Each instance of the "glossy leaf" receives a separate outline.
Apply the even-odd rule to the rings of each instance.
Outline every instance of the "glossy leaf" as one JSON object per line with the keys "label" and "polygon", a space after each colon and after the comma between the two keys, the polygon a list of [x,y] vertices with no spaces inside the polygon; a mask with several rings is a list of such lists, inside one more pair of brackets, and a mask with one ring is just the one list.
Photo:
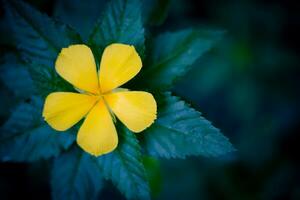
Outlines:
{"label": "glossy leaf", "polygon": [[50,68],[44,65],[32,63],[28,63],[26,67],[27,67],[29,73],[32,80],[34,84],[34,87],[38,94],[42,96],[42,97],[46,97],[48,95],[52,92],[56,92],[63,91],[65,92],[70,91],[75,91],[74,87],[59,76],[56,72],[54,68]]}
{"label": "glossy leaf", "polygon": [[77,200],[96,199],[97,196],[100,190],[103,186],[103,179],[101,173],[97,164],[92,156],[84,152],[80,149],[74,145],[69,151],[62,154],[54,160],[51,176],[52,198],[58,200],[62,199],[67,200]]}
{"label": "glossy leaf", "polygon": [[150,199],[150,191],[148,183],[144,166],[142,163],[142,158],[141,149],[136,138],[135,134],[130,131],[126,128],[122,126],[118,129],[119,139],[119,144],[117,149],[111,153],[97,158],[97,161],[102,170],[103,175],[106,179],[111,180],[116,187],[129,199]]}
{"label": "glossy leaf", "polygon": [[12,54],[7,54],[4,58],[4,62],[0,67],[0,78],[6,87],[17,97],[22,99],[30,97],[30,95],[34,94],[35,91],[33,82],[27,69],[26,68],[25,63],[21,62],[18,58],[18,57]]}
{"label": "glossy leaf", "polygon": [[85,41],[87,40],[90,33],[93,28],[94,24],[101,15],[107,1],[108,0],[91,0],[79,1],[75,3],[74,0],[58,0],[60,1],[55,1],[53,13],[54,17],[63,22],[75,28],[75,29],[81,36],[84,40]]}
{"label": "glossy leaf", "polygon": [[141,88],[148,88],[154,90],[162,90],[170,88],[178,78],[182,76],[190,69],[192,64],[202,55],[213,47],[213,44],[220,39],[222,32],[218,31],[212,31],[198,30],[189,29],[171,33],[165,33],[159,36],[153,41],[153,45],[148,57],[144,65],[145,65],[144,69],[141,73],[138,80]]}
{"label": "glossy leaf", "polygon": [[53,66],[57,55],[63,46],[65,47],[73,43],[80,43],[79,36],[68,27],[52,20],[46,15],[41,13],[27,4],[22,1],[10,0],[12,1],[5,1],[5,10],[9,21],[13,31],[14,36],[16,40],[16,44],[24,60],[41,64],[51,67]]}
{"label": "glossy leaf", "polygon": [[123,43],[127,44],[134,45],[141,57],[144,51],[144,29],[142,25],[141,10],[140,0],[113,0],[108,3],[107,7],[99,21],[96,25],[93,31],[90,36],[89,42],[94,49],[96,50],[97,54],[96,59],[100,59],[101,54],[105,47],[112,43]]}
{"label": "glossy leaf", "polygon": [[73,142],[75,138],[72,134],[66,132],[64,133],[59,133],[52,129],[43,121],[41,117],[42,101],[38,98],[32,98],[30,103],[22,103],[18,106],[13,111],[9,119],[3,125],[0,130],[0,160],[5,161],[35,161],[41,159],[46,159],[51,157],[56,156],[62,151],[68,148]]}
{"label": "glossy leaf", "polygon": [[207,157],[224,155],[235,150],[227,138],[207,120],[201,116],[201,113],[195,110],[183,101],[178,98],[173,96],[169,93],[165,93],[159,97],[161,98],[156,98],[158,101],[158,106],[159,110],[158,117],[155,124],[145,131],[144,134],[145,149],[150,155],[158,157],[171,158],[184,158],[190,155],[201,155]]}

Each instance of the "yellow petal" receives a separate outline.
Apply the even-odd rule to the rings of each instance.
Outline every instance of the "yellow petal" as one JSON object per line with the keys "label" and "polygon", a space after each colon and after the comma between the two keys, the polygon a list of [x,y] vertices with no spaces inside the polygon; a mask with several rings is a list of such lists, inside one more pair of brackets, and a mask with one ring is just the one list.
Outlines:
{"label": "yellow petal", "polygon": [[112,93],[105,95],[105,99],[109,107],[120,120],[124,124],[133,132],[141,132],[152,124],[156,118],[156,114],[157,108],[156,102],[153,96],[149,93],[145,92],[131,91],[125,92],[118,92]]}
{"label": "yellow petal", "polygon": [[55,64],[57,73],[66,80],[71,83],[75,87],[85,91],[93,93],[98,94],[99,90],[99,86],[97,74],[95,61],[92,52],[88,46],[84,45],[72,45],[67,48],[63,48],[58,57]]}
{"label": "yellow petal", "polygon": [[102,56],[101,62],[100,66],[99,77],[101,92],[104,93],[116,88],[120,86],[128,81],[134,77],[140,70],[142,66],[142,63],[140,58],[134,47],[129,45],[115,43],[110,45],[106,47]]}
{"label": "yellow petal", "polygon": [[118,138],[117,133],[110,114],[103,101],[104,100],[100,100],[92,109],[86,118],[78,133],[77,140],[78,145],[87,152],[93,155],[97,156],[108,153],[114,150],[117,146],[118,142]]}
{"label": "yellow petal", "polygon": [[97,98],[93,96],[83,94],[66,92],[55,92],[48,95],[45,101],[43,112],[43,116],[50,126],[56,130],[61,131],[66,130],[71,127],[83,118],[96,102]]}

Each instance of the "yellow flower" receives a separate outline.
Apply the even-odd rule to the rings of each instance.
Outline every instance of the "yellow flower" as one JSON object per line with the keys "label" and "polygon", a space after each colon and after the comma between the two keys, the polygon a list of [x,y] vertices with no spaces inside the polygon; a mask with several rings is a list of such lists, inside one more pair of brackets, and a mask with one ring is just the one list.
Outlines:
{"label": "yellow flower", "polygon": [[63,48],[56,61],[55,66],[57,73],[63,78],[74,86],[81,93],[63,92],[57,92],[49,94],[45,101],[43,113],[43,117],[52,128],[59,131],[64,131],[68,129],[85,117],[84,121],[78,132],[77,139],[78,145],[87,152],[93,155],[97,156],[111,152],[117,147],[118,142],[118,138],[115,126],[113,120],[114,115],[129,129],[134,132],[141,132],[152,124],[156,118],[156,112],[157,110],[156,101],[150,93],[138,91],[130,91],[119,87],[130,80],[140,71],[142,64],[140,57],[133,46],[115,43],[106,47],[102,56],[100,65],[100,69],[98,73],[92,52],[88,46],[84,45],[72,45],[67,48]]}

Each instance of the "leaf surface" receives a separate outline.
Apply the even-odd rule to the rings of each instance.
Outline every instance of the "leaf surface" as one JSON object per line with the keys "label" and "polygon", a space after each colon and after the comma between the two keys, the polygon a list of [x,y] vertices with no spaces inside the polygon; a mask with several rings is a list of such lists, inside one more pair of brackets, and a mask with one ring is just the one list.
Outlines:
{"label": "leaf surface", "polygon": [[111,180],[116,187],[124,194],[127,199],[150,199],[150,191],[144,166],[142,162],[142,158],[141,149],[135,134],[130,131],[126,128],[120,126],[118,130],[119,138],[120,141],[117,149],[112,152],[112,153],[101,156],[97,158],[97,161],[102,170],[103,175],[106,179]]}
{"label": "leaf surface", "polygon": [[100,58],[105,47],[113,43],[123,43],[127,44],[134,45],[141,57],[144,51],[144,29],[142,25],[141,9],[141,5],[139,0],[111,0],[108,4],[102,16],[90,36],[89,41],[90,44],[96,52],[96,59],[100,59]]}
{"label": "leaf surface", "polygon": [[97,196],[100,190],[103,186],[103,180],[100,169],[92,156],[84,152],[76,146],[74,145],[70,150],[62,154],[54,160],[51,176],[51,181],[52,195],[53,199],[77,200],[96,199]]}
{"label": "leaf surface", "polygon": [[42,102],[40,98],[35,97],[32,98],[30,103],[22,103],[15,108],[12,112],[11,116],[4,124],[0,129],[0,159],[3,161],[15,161],[19,162],[26,161],[35,161],[41,159],[47,159],[59,155],[61,151],[66,150],[73,142],[75,138],[72,134],[68,132],[60,133],[51,128],[43,121],[41,116]]}
{"label": "leaf surface", "polygon": [[144,139],[146,152],[153,156],[168,158],[184,158],[191,155],[199,155],[207,157],[212,157],[223,155],[234,150],[233,146],[225,136],[207,120],[201,116],[201,113],[195,110],[183,101],[169,93],[165,93],[159,97],[161,98],[156,98],[158,101],[158,107],[159,109],[158,118],[155,123],[148,129],[144,133],[145,138]]}
{"label": "leaf surface", "polygon": [[196,30],[192,29],[188,29],[172,33],[171,32],[162,34],[155,38],[152,46],[149,52],[149,55],[144,63],[144,68],[141,72],[141,74],[133,84],[139,85],[140,88],[146,88],[159,91],[171,88],[177,80],[188,72],[196,60],[213,47],[213,46],[220,38],[223,32],[217,31]]}

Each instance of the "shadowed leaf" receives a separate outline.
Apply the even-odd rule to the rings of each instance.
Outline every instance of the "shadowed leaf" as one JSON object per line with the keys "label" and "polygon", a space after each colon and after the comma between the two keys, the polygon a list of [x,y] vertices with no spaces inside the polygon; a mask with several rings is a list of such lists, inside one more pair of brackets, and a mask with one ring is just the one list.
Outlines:
{"label": "shadowed leaf", "polygon": [[107,179],[111,180],[116,187],[129,199],[150,199],[150,191],[148,183],[144,166],[142,163],[142,158],[141,149],[135,136],[131,131],[124,127],[120,127],[118,130],[119,138],[120,141],[117,149],[112,152],[112,153],[98,157],[97,161],[102,170],[103,176]]}
{"label": "shadowed leaf", "polygon": [[74,140],[74,136],[67,132],[63,133],[59,133],[50,127],[43,121],[41,117],[42,103],[41,99],[33,97],[30,103],[22,103],[18,106],[13,111],[10,117],[1,128],[0,141],[0,159],[3,161],[35,161],[43,158],[46,159],[58,155],[61,151],[66,149],[72,144]]}
{"label": "shadowed leaf", "polygon": [[58,200],[62,199],[67,200],[77,200],[96,199],[97,196],[100,190],[103,186],[103,179],[99,168],[93,157],[79,149],[79,148],[75,146],[68,151],[62,154],[54,160],[53,168],[52,171],[51,178],[52,198]]}
{"label": "shadowed leaf", "polygon": [[172,33],[165,33],[159,36],[153,41],[153,45],[149,55],[144,63],[144,69],[138,77],[137,81],[139,81],[140,87],[148,88],[152,90],[164,90],[170,88],[178,78],[182,77],[191,67],[194,62],[201,56],[206,52],[212,48],[215,43],[219,40],[223,33],[219,31],[211,31],[187,29],[188,30],[184,30]]}
{"label": "shadowed leaf", "polygon": [[113,0],[108,3],[107,7],[99,21],[96,25],[90,37],[89,42],[96,52],[96,59],[100,59],[101,54],[105,47],[112,43],[123,43],[127,44],[134,45],[138,52],[142,57],[144,50],[144,29],[142,25],[141,10],[140,0]]}
{"label": "shadowed leaf", "polygon": [[12,28],[16,43],[21,54],[23,60],[42,64],[51,67],[53,66],[57,55],[62,48],[67,46],[73,43],[80,43],[79,36],[68,27],[52,20],[46,15],[41,13],[27,4],[22,1],[10,0],[12,1],[5,1],[5,10],[9,21]]}
{"label": "shadowed leaf", "polygon": [[144,136],[145,148],[148,153],[153,156],[169,158],[184,158],[190,155],[201,155],[207,157],[224,155],[235,150],[227,138],[207,120],[201,116],[201,113],[193,109],[183,101],[178,98],[173,96],[169,93],[166,93],[157,98],[159,111],[157,120],[151,127],[144,132]]}

